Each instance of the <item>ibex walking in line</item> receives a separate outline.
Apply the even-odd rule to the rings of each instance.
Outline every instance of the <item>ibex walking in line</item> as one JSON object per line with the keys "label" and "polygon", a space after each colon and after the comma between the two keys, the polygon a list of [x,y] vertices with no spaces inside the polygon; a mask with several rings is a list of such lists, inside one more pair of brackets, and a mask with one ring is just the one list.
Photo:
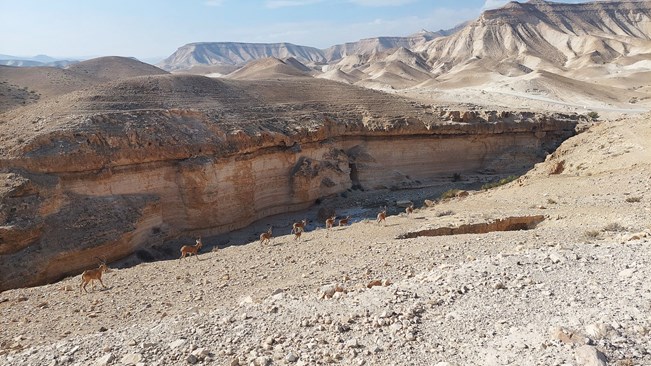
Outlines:
{"label": "ibex walking in line", "polygon": [[337,215],[330,217],[326,219],[325,223],[326,225],[326,229],[329,229],[333,227],[335,222],[336,216]]}
{"label": "ibex walking in line", "polygon": [[302,231],[304,231],[307,224],[307,219],[304,219],[304,220],[297,222],[293,223],[292,233],[296,233],[299,229]]}
{"label": "ibex walking in line", "polygon": [[338,223],[338,226],[345,226],[349,224],[350,216],[347,216],[347,217],[340,219]]}
{"label": "ibex walking in line", "polygon": [[379,224],[383,222],[386,226],[386,210],[387,212],[386,206],[379,214],[378,212],[377,219],[377,223]]}
{"label": "ibex walking in line", "polygon": [[269,243],[272,237],[272,227],[270,227],[267,232],[260,234],[260,243],[263,244],[266,242]]}
{"label": "ibex walking in line", "polygon": [[180,260],[186,257],[186,255],[195,255],[198,261],[198,251],[202,246],[202,240],[200,236],[196,241],[196,245],[185,245],[181,247],[180,252],[181,250],[181,255]]}
{"label": "ibex walking in line", "polygon": [[408,216],[413,213],[414,209],[414,207],[413,203],[409,205],[405,210],[405,211],[407,215]]}
{"label": "ibex walking in line", "polygon": [[107,271],[108,269],[107,265],[105,260],[102,260],[96,257],[100,262],[99,267],[95,269],[85,270],[82,274],[82,281],[80,285],[80,294],[82,289],[88,294],[86,287],[88,283],[92,282],[92,288],[95,289],[95,280],[99,280],[103,288],[107,288],[103,283],[101,278],[103,273]]}

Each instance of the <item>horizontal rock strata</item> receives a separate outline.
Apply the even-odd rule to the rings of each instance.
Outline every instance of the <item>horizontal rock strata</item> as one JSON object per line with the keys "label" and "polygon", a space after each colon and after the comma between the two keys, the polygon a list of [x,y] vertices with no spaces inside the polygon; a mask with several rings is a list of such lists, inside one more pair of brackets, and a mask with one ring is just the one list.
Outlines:
{"label": "horizontal rock strata", "polygon": [[[173,240],[194,235],[215,235],[244,227],[267,216],[305,209],[321,198],[353,188],[372,189],[417,187],[448,179],[454,172],[466,176],[483,172],[502,174],[520,172],[538,162],[574,132],[578,116],[499,113],[496,121],[489,122],[479,113],[473,114],[471,122],[443,121],[423,107],[391,112],[375,107],[360,111],[348,110],[325,113],[313,107],[274,104],[261,107],[247,101],[248,109],[231,118],[228,109],[160,109],[125,107],[120,111],[86,111],[52,117],[39,133],[22,137],[23,131],[17,130],[17,143],[7,146],[0,155],[0,171],[4,175],[5,185],[0,190],[0,290],[45,283],[96,266],[97,257],[115,260],[154,246],[161,247]],[[231,119],[246,120],[247,115],[259,122],[272,108],[278,111],[262,123],[231,123]],[[94,99],[93,108],[98,108],[101,94],[75,102],[80,104]],[[390,108],[396,99],[388,99],[383,108]]]}

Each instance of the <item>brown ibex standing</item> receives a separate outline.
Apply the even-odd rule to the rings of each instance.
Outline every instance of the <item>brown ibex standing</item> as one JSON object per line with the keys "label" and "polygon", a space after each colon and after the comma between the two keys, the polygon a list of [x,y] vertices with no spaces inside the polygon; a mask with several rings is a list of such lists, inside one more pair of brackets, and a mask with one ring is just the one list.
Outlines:
{"label": "brown ibex standing", "polygon": [[414,207],[413,203],[409,205],[405,210],[405,211],[407,215],[408,216],[413,213],[414,209]]}
{"label": "brown ibex standing", "polygon": [[327,218],[325,222],[326,226],[326,229],[329,229],[333,227],[336,217],[336,215],[333,216],[328,218]]}
{"label": "brown ibex standing", "polygon": [[295,235],[294,240],[299,240],[300,242],[302,231],[303,233],[303,228],[301,227],[299,227],[292,231],[294,235]]}
{"label": "brown ibex standing", "polygon": [[304,220],[297,222],[293,223],[292,233],[296,233],[299,228],[302,231],[304,231],[307,224],[307,219],[304,219]]}
{"label": "brown ibex standing", "polygon": [[180,249],[181,253],[181,257],[179,258],[180,260],[186,257],[186,255],[195,255],[198,261],[198,251],[202,246],[202,240],[200,236],[196,241],[196,245],[185,245]]}
{"label": "brown ibex standing", "polygon": [[348,225],[350,218],[350,216],[347,216],[347,217],[340,219],[338,223],[338,226],[344,226]]}
{"label": "brown ibex standing", "polygon": [[260,243],[264,245],[265,241],[269,244],[272,237],[272,227],[270,227],[267,232],[260,234]]}
{"label": "brown ibex standing", "polygon": [[99,267],[95,269],[85,270],[82,274],[82,281],[80,285],[80,294],[82,289],[87,293],[86,287],[90,281],[92,284],[92,288],[95,289],[95,280],[99,280],[103,288],[107,288],[103,283],[101,278],[103,273],[107,271],[108,269],[107,265],[105,260],[102,260],[96,257],[100,262]]}
{"label": "brown ibex standing", "polygon": [[379,214],[378,212],[377,219],[377,223],[379,224],[383,222],[386,226],[386,210],[387,212],[386,206]]}

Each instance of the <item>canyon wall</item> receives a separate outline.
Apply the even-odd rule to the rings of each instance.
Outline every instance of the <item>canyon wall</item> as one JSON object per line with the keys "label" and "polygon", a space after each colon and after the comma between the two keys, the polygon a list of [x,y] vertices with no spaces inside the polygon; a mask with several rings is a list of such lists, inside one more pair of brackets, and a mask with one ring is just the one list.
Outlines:
{"label": "canyon wall", "polygon": [[[492,122],[426,124],[415,121],[400,121],[382,128],[361,124],[340,124],[326,118],[312,128],[289,134],[272,131],[212,130],[203,123],[201,114],[186,112],[164,113],[153,116],[143,111],[153,123],[129,127],[125,120],[115,124],[121,127],[56,132],[26,143],[20,154],[0,160],[5,186],[1,188],[0,227],[0,290],[47,283],[95,266],[98,258],[115,260],[180,237],[209,236],[241,228],[270,215],[301,210],[313,205],[317,199],[355,187],[370,189],[418,187],[448,178],[453,174],[471,175],[484,172],[502,174],[521,172],[540,160],[574,132],[577,116],[514,115]],[[164,131],[165,121],[182,119],[187,133]]]}

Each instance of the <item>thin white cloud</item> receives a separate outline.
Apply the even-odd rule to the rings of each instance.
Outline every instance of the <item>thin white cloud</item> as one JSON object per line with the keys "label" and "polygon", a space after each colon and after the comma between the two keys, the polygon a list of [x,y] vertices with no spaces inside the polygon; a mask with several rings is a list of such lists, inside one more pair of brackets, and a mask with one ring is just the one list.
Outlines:
{"label": "thin white cloud", "polygon": [[205,2],[204,0],[204,5],[213,7],[217,7],[222,6],[225,0],[206,0]]}
{"label": "thin white cloud", "polygon": [[350,2],[360,6],[373,7],[377,7],[398,6],[405,5],[417,1],[415,0],[349,0]]}
{"label": "thin white cloud", "polygon": [[342,23],[330,21],[318,21],[288,22],[265,24],[255,27],[232,28],[219,31],[223,38],[235,41],[261,43],[287,42],[300,45],[324,48],[337,44],[356,41],[360,39],[379,36],[405,36],[423,29],[435,31],[441,29],[449,29],[464,21],[476,18],[480,13],[478,8],[463,8],[459,9],[445,8],[437,8],[416,16],[393,18],[376,18],[364,22],[352,23]]}
{"label": "thin white cloud", "polygon": [[481,10],[484,10],[493,9],[501,7],[508,3],[511,0],[486,0],[484,5]]}
{"label": "thin white cloud", "polygon": [[324,0],[268,0],[265,4],[266,7],[272,9],[286,7],[296,7],[309,5],[319,3]]}

